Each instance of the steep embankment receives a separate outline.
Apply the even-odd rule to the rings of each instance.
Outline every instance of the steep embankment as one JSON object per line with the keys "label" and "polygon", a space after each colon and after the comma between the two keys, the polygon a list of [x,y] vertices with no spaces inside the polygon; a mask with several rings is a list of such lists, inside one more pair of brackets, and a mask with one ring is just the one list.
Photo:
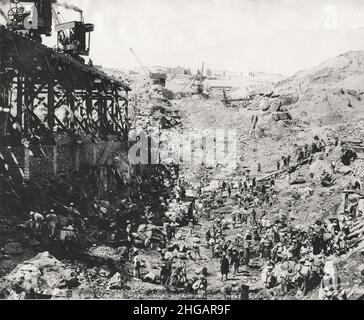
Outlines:
{"label": "steep embankment", "polygon": [[293,116],[306,118],[317,123],[322,125],[337,124],[352,116],[359,117],[364,117],[364,103],[362,99],[364,96],[364,51],[350,51],[339,56],[328,60],[317,66],[311,69],[298,72],[293,76],[278,83],[275,88],[275,94],[287,94],[296,95],[298,101],[289,107]]}
{"label": "steep embankment", "polygon": [[[364,96],[364,52],[349,52],[329,60],[312,69],[299,72],[292,77],[277,83],[274,92],[258,99],[248,108],[227,108],[220,101],[192,100],[186,99],[178,102],[174,105],[180,112],[185,134],[194,132],[198,135],[199,129],[223,129],[236,130],[238,149],[236,160],[226,168],[207,168],[199,166],[186,167],[186,175],[197,182],[207,173],[211,179],[238,180],[244,170],[249,169],[253,175],[257,174],[257,162],[262,165],[263,175],[276,170],[276,163],[282,156],[293,155],[296,148],[314,142],[313,138],[317,135],[329,144],[333,143],[336,138],[343,140],[359,140],[364,138],[363,122],[364,104],[361,100]],[[279,186],[282,191],[282,209],[289,209],[285,202],[293,202],[291,196],[301,192],[301,201],[297,202],[297,220],[305,223],[313,220],[323,214],[330,214],[341,200],[339,190],[344,188],[350,179],[338,177],[338,184],[328,191],[320,188],[319,177],[324,169],[330,170],[331,159],[338,160],[341,150],[332,145],[328,150],[328,156],[316,162],[310,167],[304,167],[291,177],[294,179],[300,175],[308,182],[304,185],[291,187],[285,181]],[[278,107],[285,108],[292,116],[292,120],[276,121],[271,118]],[[252,115],[258,115],[259,119],[257,129],[250,133]],[[361,164],[359,160],[352,171],[360,176]],[[314,191],[310,202],[305,195],[310,189]],[[269,105],[265,111],[259,110],[258,105]],[[350,99],[351,107],[345,104]],[[308,219],[306,212],[310,212]]]}

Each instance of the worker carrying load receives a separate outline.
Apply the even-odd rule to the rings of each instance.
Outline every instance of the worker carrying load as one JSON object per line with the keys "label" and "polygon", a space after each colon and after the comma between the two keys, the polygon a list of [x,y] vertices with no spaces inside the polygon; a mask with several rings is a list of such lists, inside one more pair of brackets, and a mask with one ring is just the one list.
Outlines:
{"label": "worker carrying load", "polygon": [[60,236],[60,240],[64,247],[66,251],[70,251],[76,240],[76,235],[74,231],[74,227],[70,224],[69,225],[61,229]]}
{"label": "worker carrying load", "polygon": [[44,221],[44,217],[42,214],[34,212],[30,212],[30,215],[32,223],[32,228],[33,230],[36,234],[40,234],[41,232],[42,225]]}

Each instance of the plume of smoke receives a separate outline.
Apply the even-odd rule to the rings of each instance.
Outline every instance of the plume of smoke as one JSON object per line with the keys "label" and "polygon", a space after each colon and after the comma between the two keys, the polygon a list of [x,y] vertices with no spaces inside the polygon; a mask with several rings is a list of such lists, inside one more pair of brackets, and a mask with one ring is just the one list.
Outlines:
{"label": "plume of smoke", "polygon": [[[80,8],[74,5],[70,4],[66,3],[68,2],[62,1],[64,2],[58,2],[54,5],[57,6],[58,6],[62,7],[66,9],[70,9],[80,13],[84,12]],[[2,1],[4,1],[2,0],[0,0]],[[5,1],[7,0],[4,0]]]}

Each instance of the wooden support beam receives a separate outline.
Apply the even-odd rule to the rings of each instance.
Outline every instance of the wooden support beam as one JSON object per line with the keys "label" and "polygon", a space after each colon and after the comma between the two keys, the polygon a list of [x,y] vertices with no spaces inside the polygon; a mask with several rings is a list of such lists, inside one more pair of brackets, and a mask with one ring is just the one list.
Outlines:
{"label": "wooden support beam", "polygon": [[54,101],[55,103],[54,94],[54,79],[52,76],[49,80],[48,85],[48,100],[47,98],[48,110],[47,119],[48,123],[48,127],[53,133],[54,125],[54,120],[55,108]]}
{"label": "wooden support beam", "polygon": [[24,95],[23,88],[23,79],[21,75],[18,75],[17,80],[17,101],[16,99],[17,107],[17,111],[16,120],[22,129],[23,125],[23,93]]}
{"label": "wooden support beam", "polygon": [[[42,45],[28,39],[14,32],[5,29],[0,26],[0,62],[1,74],[0,84],[2,85],[0,98],[3,105],[5,101],[16,103],[17,115],[12,121],[17,121],[24,129],[25,136],[32,132],[37,134],[41,131],[49,129],[53,131],[56,120],[54,116],[58,108],[63,104],[67,104],[73,112],[79,111],[80,118],[75,125],[82,132],[92,132],[96,135],[102,133],[103,137],[111,133],[118,133],[123,124],[123,116],[127,111],[127,93],[130,88],[124,83],[106,75],[96,69],[85,65]],[[45,119],[40,120],[33,112],[36,107],[42,105],[46,106],[48,113]],[[16,88],[16,100],[2,91],[8,82]],[[124,99],[124,106],[119,102]],[[89,121],[90,130],[86,125]],[[98,121],[95,110],[98,114]]]}
{"label": "wooden support beam", "polygon": [[85,99],[86,103],[86,111],[87,115],[91,115],[92,114],[93,106],[93,96],[92,87],[88,87],[86,90],[86,95]]}
{"label": "wooden support beam", "polygon": [[[31,98],[33,93],[33,88],[32,84],[30,80],[27,76],[25,76],[24,87],[24,100],[25,108],[26,110],[33,107],[33,101]],[[23,123],[24,129],[24,133],[26,136],[30,134],[30,117],[28,112],[24,112],[24,125]]]}

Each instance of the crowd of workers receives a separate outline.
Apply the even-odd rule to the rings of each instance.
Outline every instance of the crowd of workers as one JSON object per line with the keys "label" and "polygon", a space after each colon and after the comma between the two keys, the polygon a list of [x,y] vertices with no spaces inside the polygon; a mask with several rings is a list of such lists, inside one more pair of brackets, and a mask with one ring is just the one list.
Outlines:
{"label": "crowd of workers", "polygon": [[[237,183],[221,181],[219,187],[212,192],[204,192],[206,185],[202,182],[196,189],[194,200],[187,200],[186,190],[191,185],[174,170],[160,170],[146,179],[136,175],[132,182],[128,196],[118,204],[118,209],[111,215],[105,206],[99,205],[94,208],[98,218],[105,222],[108,239],[117,243],[124,239],[128,249],[128,258],[133,267],[133,276],[143,280],[143,260],[139,248],[157,248],[161,255],[162,262],[160,266],[159,283],[171,290],[179,289],[207,296],[208,277],[207,268],[202,268],[193,275],[187,274],[185,259],[198,260],[202,259],[199,245],[170,248],[169,245],[175,240],[181,240],[180,227],[188,226],[190,231],[185,237],[186,242],[192,235],[195,225],[202,216],[208,219],[211,227],[206,231],[206,247],[210,248],[212,259],[219,261],[222,281],[228,281],[230,272],[235,277],[241,274],[249,274],[257,263],[262,267],[261,279],[266,289],[280,289],[283,294],[290,294],[294,289],[298,295],[306,296],[313,289],[320,287],[320,299],[346,299],[345,293],[341,288],[333,258],[346,253],[350,247],[349,238],[357,217],[358,212],[344,211],[338,218],[327,221],[317,221],[311,228],[304,229],[293,225],[285,215],[273,219],[269,213],[278,201],[275,189],[277,175],[262,182],[248,172]],[[44,211],[30,213],[30,217],[26,224],[27,228],[36,234],[59,240],[68,251],[76,242],[78,232],[83,228],[87,228],[88,218],[80,213],[71,202],[66,209],[67,214],[59,214],[57,207]],[[312,145],[297,147],[294,156],[288,155],[277,162],[277,171],[290,167],[293,161],[301,162],[320,152],[327,152],[327,144],[316,136]],[[234,200],[238,207],[230,213],[228,218],[221,214],[215,214],[211,212],[221,209],[227,200]],[[68,184],[63,193],[66,200],[83,198],[81,193]],[[139,229],[142,224],[147,226],[146,236],[140,244]],[[241,231],[232,240],[227,235],[227,230],[237,228]],[[245,282],[240,284],[241,297],[247,298]],[[258,163],[257,174],[262,174],[262,166]],[[147,227],[160,225],[159,232],[154,228]],[[110,191],[110,203],[115,195]],[[165,191],[166,185],[169,189],[168,195]],[[56,187],[50,183],[49,189]],[[168,216],[167,211],[174,211]]]}
{"label": "crowd of workers", "polygon": [[[221,280],[229,280],[230,268],[234,279],[239,273],[250,272],[252,267],[251,263],[262,262],[262,268],[261,281],[267,289],[280,289],[282,294],[289,294],[296,290],[297,295],[305,296],[315,288],[320,287],[319,299],[342,300],[346,299],[346,293],[341,289],[336,268],[333,262],[335,256],[340,256],[348,252],[350,245],[349,236],[355,225],[355,221],[362,212],[352,212],[345,210],[338,217],[324,221],[319,220],[312,226],[306,229],[292,225],[284,216],[272,220],[268,213],[277,201],[277,197],[274,190],[275,182],[273,178],[266,183],[257,183],[257,179],[246,174],[242,180],[237,183],[221,182],[218,191],[214,191],[208,199],[202,200],[203,204],[214,202],[216,207],[223,206],[224,198],[230,199],[235,198],[239,208],[231,213],[228,220],[222,216],[214,217],[208,216],[212,221],[211,227],[206,231],[206,246],[211,249],[211,257],[220,261]],[[301,148],[295,161],[302,161],[319,152],[326,152],[327,147],[325,142],[316,137],[313,145]],[[238,228],[242,229],[241,233],[237,234],[234,239],[228,239],[225,230]],[[171,269],[163,265],[161,278],[165,279],[171,276]],[[206,292],[207,283],[206,276],[200,275],[200,279],[195,282],[201,284]],[[281,158],[283,167],[290,165],[291,156]],[[200,185],[197,192],[200,199],[202,194]],[[258,164],[258,173],[261,173],[261,166]],[[181,278],[187,280],[187,275],[183,274]],[[186,269],[179,268],[177,273]]]}
{"label": "crowd of workers", "polygon": [[[336,268],[333,262],[334,257],[347,253],[351,243],[350,232],[359,226],[356,223],[357,218],[363,214],[360,207],[353,210],[345,210],[337,217],[324,221],[319,220],[312,226],[306,229],[292,225],[290,221],[281,216],[274,219],[268,217],[269,208],[274,204],[270,199],[274,198],[274,179],[265,186],[258,186],[254,178],[249,184],[249,178],[245,177],[239,184],[237,198],[240,207],[231,214],[229,220],[218,218],[214,220],[212,225],[206,234],[206,242],[211,249],[213,258],[220,259],[221,278],[227,280],[231,267],[233,276],[238,275],[240,266],[244,267],[243,272],[247,271],[253,258],[263,263],[263,269],[261,279],[267,289],[280,288],[284,295],[295,289],[298,295],[304,296],[313,289],[320,287],[319,298],[330,300],[346,300],[346,293],[341,289]],[[326,145],[322,140],[315,138],[316,142],[310,147],[299,148],[300,152],[297,155],[297,162],[302,161],[316,153],[325,151]],[[236,228],[239,223],[243,231],[232,239],[227,240],[224,230]],[[289,166],[291,156],[281,158],[283,166]],[[229,184],[224,182],[222,186],[222,191],[226,189]],[[258,174],[262,167],[258,164]],[[362,186],[355,185],[356,190]],[[277,170],[282,168],[279,163]]]}

